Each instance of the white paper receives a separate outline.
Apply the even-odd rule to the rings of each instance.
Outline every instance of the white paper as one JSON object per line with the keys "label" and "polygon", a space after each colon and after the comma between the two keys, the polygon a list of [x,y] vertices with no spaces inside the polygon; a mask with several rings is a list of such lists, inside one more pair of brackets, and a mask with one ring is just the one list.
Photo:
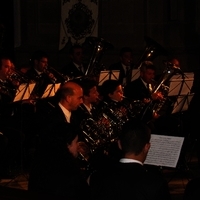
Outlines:
{"label": "white paper", "polygon": [[54,96],[57,91],[59,88],[61,83],[58,83],[54,84],[49,84],[46,89],[44,93],[41,98],[45,98]]}
{"label": "white paper", "polygon": [[150,148],[146,159],[144,163],[145,164],[160,166],[170,167],[175,168],[177,164],[180,154],[184,139],[184,137],[168,136],[162,135],[158,135],[152,134],[150,144],[151,142],[151,146]]}
{"label": "white paper", "polygon": [[179,112],[185,111],[188,110],[190,103],[194,95],[194,93],[184,96],[178,96],[178,97],[174,105],[174,107],[172,113],[173,114]]}
{"label": "white paper", "polygon": [[109,80],[118,80],[119,78],[120,71],[118,70],[111,70],[113,71],[108,70],[106,71],[101,71],[99,77],[99,84],[97,85],[101,86],[102,85],[104,81]]}
{"label": "white paper", "polygon": [[170,84],[168,96],[185,95],[189,94],[193,85],[194,77],[194,73],[184,73],[184,79],[183,76],[179,74],[177,75],[172,76],[172,78],[170,80]]}
{"label": "white paper", "polygon": [[37,83],[24,83],[19,86],[15,95],[15,97],[13,101],[16,102],[16,101],[25,100],[29,99],[30,95],[34,88],[36,84]]}
{"label": "white paper", "polygon": [[133,81],[140,77],[140,69],[134,69],[133,68],[132,73],[131,81]]}

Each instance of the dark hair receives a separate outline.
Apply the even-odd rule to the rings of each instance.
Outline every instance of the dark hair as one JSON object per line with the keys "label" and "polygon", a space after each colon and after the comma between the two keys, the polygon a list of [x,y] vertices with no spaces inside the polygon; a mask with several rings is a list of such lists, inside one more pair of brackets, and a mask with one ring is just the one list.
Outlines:
{"label": "dark hair", "polygon": [[30,65],[33,66],[34,64],[34,60],[38,60],[38,61],[42,59],[43,58],[48,58],[48,54],[46,52],[39,50],[37,51],[35,51],[32,56],[30,60]]}
{"label": "dark hair", "polygon": [[97,86],[97,82],[93,79],[86,78],[82,79],[77,83],[82,87],[83,91],[83,95],[88,96],[89,96],[90,90],[91,89],[96,86]]}
{"label": "dark hair", "polygon": [[124,56],[122,55],[127,52],[131,52],[132,54],[132,49],[129,47],[124,47],[120,49],[120,56]]}
{"label": "dark hair", "polygon": [[1,53],[0,56],[0,70],[2,67],[2,61],[3,59],[8,60],[10,60],[12,62],[11,56],[9,54],[5,53]]}
{"label": "dark hair", "polygon": [[154,64],[152,63],[154,62],[149,61],[145,61],[143,62],[142,63],[140,69],[140,71],[144,71],[143,72],[148,69],[150,69],[154,71],[156,71],[156,68]]}
{"label": "dark hair", "polygon": [[129,152],[133,153],[137,155],[141,152],[145,145],[146,144],[150,142],[151,133],[149,127],[141,121],[137,119],[132,119],[124,124],[122,128],[122,130],[119,136],[119,139],[121,143],[122,151],[125,153],[129,153]]}
{"label": "dark hair", "polygon": [[107,98],[109,94],[114,94],[112,93],[116,90],[117,86],[121,85],[120,81],[116,80],[107,80],[105,81],[104,81],[100,88],[100,95],[104,97],[105,98]]}

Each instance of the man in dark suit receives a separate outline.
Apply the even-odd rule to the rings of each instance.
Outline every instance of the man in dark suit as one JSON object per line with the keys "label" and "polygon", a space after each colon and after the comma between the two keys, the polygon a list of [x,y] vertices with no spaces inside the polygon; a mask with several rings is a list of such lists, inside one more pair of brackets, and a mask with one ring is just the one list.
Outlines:
{"label": "man in dark suit", "polygon": [[77,45],[72,46],[69,52],[69,55],[71,60],[61,71],[61,73],[70,78],[75,78],[84,76],[84,75],[86,71],[86,66],[83,62],[83,49],[81,45],[75,44]]}
{"label": "man in dark suit", "polygon": [[133,66],[132,61],[133,61],[132,54],[132,49],[129,47],[124,47],[120,49],[120,53],[119,55],[120,61],[111,65],[109,68],[109,70],[118,70],[120,71],[119,76],[119,80],[122,85],[126,85],[127,83],[131,81],[131,78]]}
{"label": "man in dark suit", "polygon": [[[38,116],[38,122],[41,123],[38,127],[43,127],[45,130],[48,129],[50,130],[56,128],[59,123],[61,122],[73,124],[75,128],[78,124],[76,119],[74,119],[73,111],[75,111],[80,105],[83,101],[83,91],[81,87],[76,83],[72,81],[67,81],[69,82],[64,83],[57,92],[55,98],[54,103],[55,101],[54,108],[49,112],[43,113],[43,115]],[[49,131],[45,131],[47,134],[45,137],[49,137],[47,132]],[[41,133],[43,136],[45,135]]]}
{"label": "man in dark suit", "polygon": [[148,121],[152,119],[152,114],[154,114],[153,118],[154,117],[157,117],[156,113],[151,113],[153,112],[152,107],[154,105],[153,103],[157,102],[162,99],[162,94],[158,92],[154,93],[152,92],[156,84],[154,80],[155,74],[156,69],[152,62],[148,61],[144,61],[141,65],[140,70],[140,77],[137,79],[126,85],[124,89],[124,95],[132,101],[136,100],[140,100],[141,102],[141,118],[145,120],[146,121]]}
{"label": "man in dark suit", "polygon": [[160,200],[160,199],[164,200],[171,199],[168,186],[166,181],[159,172],[153,171],[147,171],[143,163],[147,156],[150,146],[150,129],[140,121],[136,120],[133,121],[131,120],[124,126],[119,138],[118,144],[124,155],[120,160],[118,164],[112,166],[111,168],[96,172],[91,175],[90,180],[90,184],[94,198],[95,199],[116,199],[128,199],[145,200],[149,199]]}

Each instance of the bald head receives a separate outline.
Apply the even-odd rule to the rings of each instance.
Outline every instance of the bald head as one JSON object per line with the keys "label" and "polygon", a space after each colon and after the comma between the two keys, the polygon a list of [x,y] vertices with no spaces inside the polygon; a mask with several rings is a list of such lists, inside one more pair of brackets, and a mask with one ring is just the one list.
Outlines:
{"label": "bald head", "polygon": [[76,110],[83,101],[83,91],[81,87],[81,86],[76,83],[72,81],[67,81],[69,82],[64,83],[59,90],[59,96],[60,102],[66,109],[70,111],[75,110]]}

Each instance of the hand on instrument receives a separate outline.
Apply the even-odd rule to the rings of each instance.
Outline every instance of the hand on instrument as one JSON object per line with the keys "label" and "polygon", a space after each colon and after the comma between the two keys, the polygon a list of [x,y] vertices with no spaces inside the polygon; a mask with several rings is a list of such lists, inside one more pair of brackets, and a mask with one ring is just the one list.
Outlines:
{"label": "hand on instrument", "polygon": [[151,100],[148,98],[144,98],[143,101],[145,104],[149,103]]}
{"label": "hand on instrument", "polygon": [[161,92],[155,92],[157,93],[153,93],[151,96],[153,100],[162,100],[163,98],[163,96]]}
{"label": "hand on instrument", "polygon": [[88,160],[90,155],[90,150],[86,143],[82,141],[78,142],[78,152],[83,156],[85,160]]}

